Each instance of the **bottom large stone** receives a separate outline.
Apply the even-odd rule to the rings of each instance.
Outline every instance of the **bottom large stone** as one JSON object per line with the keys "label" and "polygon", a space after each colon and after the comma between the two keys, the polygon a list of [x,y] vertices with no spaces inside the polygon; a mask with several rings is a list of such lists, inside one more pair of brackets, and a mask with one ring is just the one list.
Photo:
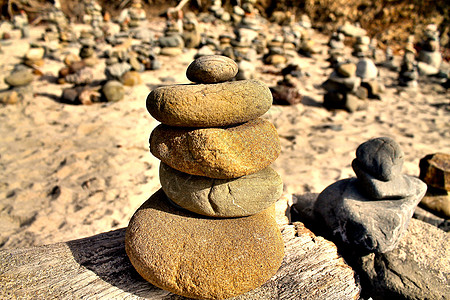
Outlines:
{"label": "bottom large stone", "polygon": [[276,273],[281,264],[284,254],[284,244],[274,217],[274,210],[273,206],[255,215],[241,218],[219,219],[205,217],[176,208],[171,204],[162,190],[159,190],[137,210],[131,220],[126,232],[125,247],[131,262],[140,275],[151,283],[158,287],[183,296],[200,299],[225,299],[244,293],[260,286]]}

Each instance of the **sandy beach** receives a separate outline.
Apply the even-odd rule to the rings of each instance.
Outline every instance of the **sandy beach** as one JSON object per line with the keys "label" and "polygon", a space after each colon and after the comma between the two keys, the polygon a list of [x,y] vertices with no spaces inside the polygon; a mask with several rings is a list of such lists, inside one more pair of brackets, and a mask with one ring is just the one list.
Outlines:
{"label": "sandy beach", "polygon": [[[47,244],[76,239],[127,226],[133,212],[159,188],[158,170],[160,162],[149,153],[148,140],[151,131],[159,123],[146,112],[145,101],[148,93],[157,86],[169,84],[188,83],[185,72],[197,50],[187,50],[177,57],[157,56],[162,64],[161,70],[141,72],[142,84],[132,87],[125,87],[125,98],[118,102],[79,106],[59,103],[62,90],[70,84],[57,84],[53,80],[64,65],[62,61],[46,59],[40,70],[44,75],[36,76],[18,104],[0,106],[0,243],[2,249]],[[303,97],[302,103],[290,106],[274,106],[263,116],[277,127],[283,151],[272,167],[282,176],[285,194],[301,195],[309,192],[318,193],[337,180],[355,176],[351,166],[358,145],[371,138],[385,136],[393,138],[399,143],[405,154],[403,173],[414,176],[419,176],[419,160],[427,154],[439,152],[450,153],[450,94],[438,83],[421,77],[417,90],[405,90],[397,86],[397,73],[380,67],[380,80],[386,87],[380,100],[368,100],[366,109],[350,113],[342,110],[329,112],[322,106],[324,90],[319,87],[332,71],[327,60],[327,36],[316,33],[313,37],[318,52],[311,58],[296,56],[291,61],[299,64],[304,75],[298,79],[298,88]],[[20,39],[18,32],[13,32],[12,39],[3,45],[0,57],[0,90],[8,89],[4,79],[29,48],[29,43],[36,40],[45,29],[37,26],[28,39]],[[256,77],[272,87],[282,78],[273,66],[263,65],[262,58],[257,58]],[[95,67],[95,80],[105,79],[104,62]],[[161,33],[165,24],[161,19],[150,24],[156,35]],[[78,48],[62,49],[62,53],[77,52]],[[224,30],[220,27],[209,30]]]}

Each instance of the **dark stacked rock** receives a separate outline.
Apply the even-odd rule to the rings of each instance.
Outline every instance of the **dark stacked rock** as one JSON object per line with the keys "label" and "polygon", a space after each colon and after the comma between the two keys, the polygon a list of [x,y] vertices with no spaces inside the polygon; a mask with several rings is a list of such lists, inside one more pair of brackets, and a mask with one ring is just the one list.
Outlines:
{"label": "dark stacked rock", "polygon": [[368,252],[384,253],[394,249],[403,235],[413,214],[415,208],[425,194],[426,186],[420,179],[400,174],[403,163],[403,153],[398,145],[393,139],[384,137],[370,140],[360,145],[356,152],[356,158],[353,162],[352,166],[358,178],[341,180],[329,186],[320,194],[314,207],[315,215],[323,221],[325,225],[339,240],[363,253]]}
{"label": "dark stacked rock", "polygon": [[342,109],[353,112],[361,108],[364,103],[361,100],[367,99],[367,94],[361,88],[361,78],[356,75],[357,66],[352,63],[342,63],[337,66],[334,72],[331,73],[329,78],[321,85],[326,91],[323,102],[324,107],[331,110],[334,109]]}
{"label": "dark stacked rock", "polygon": [[187,77],[196,84],[160,87],[151,92],[147,99],[147,108],[151,115],[162,123],[154,129],[150,137],[150,151],[161,160],[160,177],[162,188],[138,209],[131,220],[126,233],[126,251],[136,270],[148,281],[161,288],[183,296],[199,299],[225,299],[247,292],[260,286],[277,272],[283,258],[284,246],[274,215],[274,203],[282,193],[282,182],[279,175],[269,166],[281,152],[277,133],[273,125],[259,117],[270,108],[272,99],[269,89],[260,82],[252,80],[229,82],[236,74],[238,69],[235,62],[223,56],[201,56],[187,68]]}

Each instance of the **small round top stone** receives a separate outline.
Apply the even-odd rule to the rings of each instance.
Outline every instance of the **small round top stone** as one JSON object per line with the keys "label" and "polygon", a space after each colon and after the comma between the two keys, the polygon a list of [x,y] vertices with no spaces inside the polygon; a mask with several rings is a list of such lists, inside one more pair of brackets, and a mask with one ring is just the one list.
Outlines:
{"label": "small round top stone", "polygon": [[202,56],[192,62],[188,67],[186,73],[187,78],[193,82],[198,83],[215,83],[224,82],[230,80],[235,77],[238,71],[238,67],[235,61],[225,56],[215,55],[205,55],[207,56]]}

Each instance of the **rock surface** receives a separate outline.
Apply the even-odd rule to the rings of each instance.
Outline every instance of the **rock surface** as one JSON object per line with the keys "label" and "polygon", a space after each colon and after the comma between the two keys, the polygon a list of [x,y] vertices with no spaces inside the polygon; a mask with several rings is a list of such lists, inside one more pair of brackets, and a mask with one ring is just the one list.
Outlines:
{"label": "rock surface", "polygon": [[395,248],[407,227],[409,221],[413,214],[415,208],[422,198],[426,190],[426,185],[420,180],[415,178],[411,178],[415,189],[413,195],[402,199],[392,200],[382,200],[372,201],[358,191],[358,180],[354,178],[339,181],[329,186],[319,195],[314,207],[314,212],[316,216],[322,220],[333,234],[345,243],[357,247],[361,252],[366,251],[382,253],[391,251]]}
{"label": "rock surface", "polygon": [[404,175],[399,175],[388,181],[385,181],[377,179],[368,173],[363,171],[358,160],[354,159],[352,163],[353,170],[357,176],[359,183],[360,189],[364,191],[367,196],[372,199],[399,199],[415,195],[414,194],[415,190],[416,179],[410,176]]}
{"label": "rock surface", "polygon": [[224,179],[234,178],[254,173],[269,166],[280,154],[280,144],[275,127],[268,121],[259,118],[237,126],[221,128],[201,128],[195,129],[174,127],[161,124],[154,129],[150,137],[150,151],[156,157],[173,168],[185,173],[213,178]]}
{"label": "rock surface", "polygon": [[210,56],[203,56],[193,61],[188,67],[186,73],[187,78],[192,81],[198,83],[215,83],[224,82],[230,80],[235,77],[238,71],[238,65],[231,59],[225,56],[215,55]]}
{"label": "rock surface", "polygon": [[214,217],[239,217],[252,215],[258,213],[267,208],[280,198],[283,188],[283,184],[281,178],[272,168],[268,167],[258,172],[234,179],[226,180],[214,179],[206,177],[192,175],[178,171],[161,162],[160,169],[160,180],[162,188],[168,197],[178,205],[190,211],[203,215]]}
{"label": "rock surface", "polygon": [[361,257],[359,261],[360,274],[366,291],[374,300],[389,299],[438,299],[442,300],[450,298],[450,241],[449,234],[435,227],[418,220],[412,219],[404,236],[400,241],[396,249],[387,253],[371,254]]}
{"label": "rock surface", "polygon": [[249,80],[245,81],[229,82],[211,84],[175,85],[160,87],[152,91],[147,98],[147,109],[154,118],[164,124],[173,126],[196,127],[206,127],[225,126],[249,121],[258,117],[267,112],[272,104],[272,96],[268,87],[262,82],[255,80]]}
{"label": "rock surface", "polygon": [[167,199],[163,191],[159,190],[136,211],[127,229],[125,241],[125,248],[132,263],[141,276],[156,286],[186,297],[205,299],[226,299],[254,289],[260,286],[276,273],[281,264],[284,254],[284,244],[279,230],[274,218],[274,211],[273,207],[249,217],[224,219],[200,218],[196,215],[178,210],[167,203]]}
{"label": "rock surface", "polygon": [[450,155],[443,153],[436,153],[425,156],[421,159],[419,165],[420,169],[420,173],[419,178],[423,180],[426,184],[436,188],[445,190],[450,191]]}
{"label": "rock surface", "polygon": [[403,164],[403,160],[404,154],[397,142],[388,137],[382,137],[369,140],[361,144],[356,151],[356,160],[360,163],[359,166],[376,178],[380,180],[387,181],[392,179],[400,174]]}

